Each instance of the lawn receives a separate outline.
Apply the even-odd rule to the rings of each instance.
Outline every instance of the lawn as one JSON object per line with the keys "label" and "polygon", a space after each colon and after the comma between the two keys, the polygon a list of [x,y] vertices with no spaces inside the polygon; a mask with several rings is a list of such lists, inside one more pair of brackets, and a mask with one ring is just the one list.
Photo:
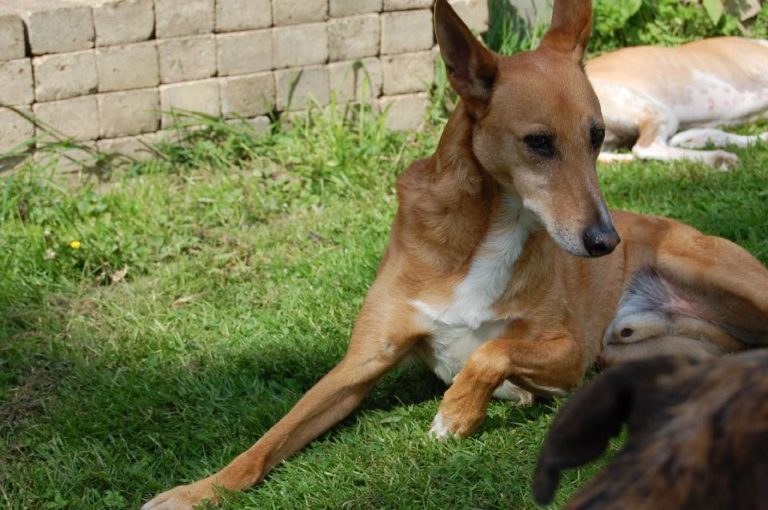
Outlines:
{"label": "lawn", "polygon": [[[263,434],[342,355],[358,308],[374,275],[396,207],[394,180],[411,160],[432,153],[441,123],[418,134],[387,133],[376,118],[361,116],[345,124],[331,117],[259,138],[245,128],[207,121],[208,128],[191,134],[185,141],[163,147],[159,162],[118,164],[103,182],[92,179],[72,189],[57,183],[53,167],[29,166],[0,180],[0,505],[9,509],[75,509],[137,508],[157,492],[215,471]],[[272,472],[264,483],[247,493],[226,498],[223,509],[368,508],[534,508],[529,486],[539,446],[562,399],[521,408],[494,401],[482,429],[470,439],[440,444],[425,434],[445,388],[431,375],[416,365],[404,367],[380,382],[358,412]],[[768,263],[768,146],[739,150],[741,165],[729,174],[691,163],[639,163],[599,168],[610,206],[674,217],[737,242]],[[567,474],[556,508],[597,469],[593,466]]]}

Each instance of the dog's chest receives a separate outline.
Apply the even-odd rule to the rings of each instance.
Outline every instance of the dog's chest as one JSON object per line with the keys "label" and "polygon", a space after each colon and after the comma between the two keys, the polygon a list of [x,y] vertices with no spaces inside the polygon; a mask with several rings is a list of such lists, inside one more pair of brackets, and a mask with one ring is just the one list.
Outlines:
{"label": "dog's chest", "polygon": [[412,304],[420,313],[431,334],[427,341],[427,348],[422,357],[439,378],[449,384],[463,367],[471,354],[486,341],[500,336],[514,316],[514,311],[497,312],[496,305],[505,292],[513,275],[515,265],[536,222],[534,217],[512,199],[505,201],[502,211],[495,220],[473,259],[468,272],[455,288],[450,303],[432,303],[416,300]]}

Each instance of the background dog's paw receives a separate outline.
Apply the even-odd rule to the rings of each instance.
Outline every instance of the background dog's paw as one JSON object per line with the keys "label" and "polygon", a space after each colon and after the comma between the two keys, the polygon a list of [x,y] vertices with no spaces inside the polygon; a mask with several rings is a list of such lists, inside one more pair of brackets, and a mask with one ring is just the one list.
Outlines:
{"label": "background dog's paw", "polygon": [[712,156],[710,162],[713,166],[726,171],[733,169],[738,164],[739,160],[738,156],[732,153],[725,151],[720,150],[712,151]]}
{"label": "background dog's paw", "polygon": [[200,504],[204,500],[215,501],[216,497],[211,483],[206,479],[192,484],[179,486],[175,488],[160,494],[141,507],[141,510],[193,510],[196,505]]}

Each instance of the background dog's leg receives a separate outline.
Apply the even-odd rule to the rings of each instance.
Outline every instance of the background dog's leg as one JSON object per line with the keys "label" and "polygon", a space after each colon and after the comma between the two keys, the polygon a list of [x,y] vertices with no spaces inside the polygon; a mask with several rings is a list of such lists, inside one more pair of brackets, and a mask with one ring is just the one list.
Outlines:
{"label": "background dog's leg", "polygon": [[716,129],[691,129],[677,134],[670,139],[669,144],[675,147],[682,147],[692,149],[703,148],[709,143],[717,147],[724,147],[728,145],[732,145],[743,148],[762,141],[768,141],[768,131],[757,135],[741,135],[730,133]]}
{"label": "background dog's leg", "polygon": [[347,354],[341,362],[304,395],[288,414],[275,425],[253,446],[216,474],[191,484],[177,487],[158,496],[144,506],[142,510],[189,510],[205,498],[214,502],[217,498],[214,489],[218,487],[235,490],[243,490],[260,481],[272,467],[301,448],[352,412],[378,379],[398,364],[409,351],[418,335],[418,329],[412,325],[411,311],[382,309],[375,299],[369,299],[356,325]]}
{"label": "background dog's leg", "polygon": [[569,334],[563,334],[548,339],[528,340],[516,338],[505,338],[488,341],[479,347],[471,356],[446,393],[434,421],[430,432],[439,439],[450,437],[465,437],[472,433],[485,417],[488,404],[494,389],[507,379],[524,388],[535,393],[562,394],[578,386],[584,375],[583,354],[579,345]]}
{"label": "background dog's leg", "polygon": [[668,160],[684,160],[699,161],[714,167],[728,169],[734,167],[738,162],[738,157],[734,154],[720,150],[711,150],[707,151],[681,148],[669,146],[668,140],[678,131],[679,123],[671,112],[660,109],[651,112],[639,125],[639,137],[631,152],[639,159]]}
{"label": "background dog's leg", "polygon": [[601,152],[598,157],[598,161],[604,163],[630,162],[636,159],[635,155],[631,153],[623,153]]}

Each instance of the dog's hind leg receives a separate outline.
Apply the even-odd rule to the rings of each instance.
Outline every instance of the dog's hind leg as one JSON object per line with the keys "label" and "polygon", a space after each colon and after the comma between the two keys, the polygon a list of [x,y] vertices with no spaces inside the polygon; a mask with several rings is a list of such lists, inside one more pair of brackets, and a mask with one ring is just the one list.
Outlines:
{"label": "dog's hind leg", "polygon": [[191,484],[177,487],[158,496],[143,506],[143,510],[190,510],[203,500],[217,501],[215,489],[219,487],[232,490],[243,490],[260,481],[272,467],[301,448],[352,412],[378,379],[398,364],[408,353],[422,333],[414,318],[415,311],[404,301],[396,301],[389,291],[378,289],[373,285],[354,330],[347,353],[341,362],[309,390],[296,405],[253,446],[216,474]]}
{"label": "dog's hind leg", "polygon": [[639,125],[639,137],[632,149],[633,155],[640,159],[663,160],[684,160],[699,161],[714,167],[729,169],[735,166],[738,162],[738,157],[734,154],[720,150],[699,150],[674,147],[669,144],[669,140],[677,131],[679,124],[673,113],[659,107],[653,111],[649,111]]}
{"label": "dog's hind leg", "polygon": [[608,343],[603,349],[598,359],[598,364],[602,366],[607,367],[631,361],[635,361],[661,355],[684,355],[698,360],[702,360],[725,354],[724,350],[717,344],[693,338],[677,336],[662,336],[631,343]]}
{"label": "dog's hind leg", "polygon": [[657,246],[656,267],[662,275],[678,286],[697,303],[702,313],[700,318],[711,323],[721,324],[724,330],[750,346],[768,345],[768,268],[745,250],[734,243],[718,237],[703,235],[694,228],[676,223],[674,229],[663,237]]}
{"label": "dog's hind leg", "polygon": [[691,149],[697,149],[705,147],[708,143],[718,147],[723,147],[732,145],[743,148],[756,143],[768,141],[768,131],[757,135],[741,135],[730,133],[716,129],[692,129],[675,134],[670,140],[668,144],[674,147],[681,147]]}

